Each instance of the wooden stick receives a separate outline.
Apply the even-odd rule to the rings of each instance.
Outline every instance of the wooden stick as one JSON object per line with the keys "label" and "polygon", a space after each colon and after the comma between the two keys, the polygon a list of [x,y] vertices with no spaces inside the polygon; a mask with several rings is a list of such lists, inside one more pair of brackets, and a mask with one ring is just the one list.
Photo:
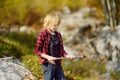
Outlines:
{"label": "wooden stick", "polygon": [[[86,57],[87,56],[77,56],[74,58],[78,59],[82,59]],[[67,59],[69,58],[62,57],[54,59],[55,60],[66,59]]]}

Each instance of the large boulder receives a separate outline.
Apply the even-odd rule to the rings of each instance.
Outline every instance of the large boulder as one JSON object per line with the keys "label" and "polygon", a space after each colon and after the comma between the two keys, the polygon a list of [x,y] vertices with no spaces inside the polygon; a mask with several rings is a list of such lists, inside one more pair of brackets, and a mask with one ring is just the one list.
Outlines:
{"label": "large boulder", "polygon": [[7,57],[7,59],[5,58],[0,58],[0,80],[34,80],[35,78],[28,69],[27,69],[21,65],[19,64],[21,64],[17,59],[13,60],[15,59],[9,59],[9,61]]}

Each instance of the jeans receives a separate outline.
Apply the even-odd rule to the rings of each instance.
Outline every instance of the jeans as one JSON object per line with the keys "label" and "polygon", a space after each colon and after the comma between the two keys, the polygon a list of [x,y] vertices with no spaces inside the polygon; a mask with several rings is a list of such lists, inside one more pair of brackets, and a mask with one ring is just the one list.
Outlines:
{"label": "jeans", "polygon": [[56,64],[56,65],[48,63],[47,65],[42,65],[42,67],[44,74],[44,80],[66,80],[62,69],[61,64]]}

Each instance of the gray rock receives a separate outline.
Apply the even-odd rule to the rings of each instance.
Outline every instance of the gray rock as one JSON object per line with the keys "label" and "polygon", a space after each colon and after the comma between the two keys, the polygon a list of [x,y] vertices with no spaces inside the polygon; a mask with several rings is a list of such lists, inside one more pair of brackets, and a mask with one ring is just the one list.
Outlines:
{"label": "gray rock", "polygon": [[100,77],[106,80],[112,80],[111,77],[110,73],[104,73],[106,74],[102,74]]}
{"label": "gray rock", "polygon": [[106,67],[105,67],[108,72],[112,72],[115,71],[120,72],[120,64],[114,61],[109,61],[106,65]]}
{"label": "gray rock", "polygon": [[110,27],[106,26],[107,27],[102,28],[99,35],[98,40],[96,42],[96,50],[101,54],[107,57],[107,58],[113,60],[111,61],[115,61],[119,62],[120,60],[120,32],[119,34],[120,30],[120,26],[118,26],[116,27],[117,31],[113,32],[110,31]]}
{"label": "gray rock", "polygon": [[[1,59],[0,60],[0,80],[25,80],[25,75],[27,75],[31,77],[31,80],[34,80],[34,76],[30,73],[31,72],[22,66],[15,63],[14,63],[15,62],[16,62],[17,61],[12,60],[5,60],[5,61]],[[13,61],[14,61],[14,62],[11,62]],[[9,63],[9,61],[10,61],[10,62]]]}
{"label": "gray rock", "polygon": [[71,12],[72,11],[68,8],[70,7],[64,6],[62,9],[64,14],[70,14]]}

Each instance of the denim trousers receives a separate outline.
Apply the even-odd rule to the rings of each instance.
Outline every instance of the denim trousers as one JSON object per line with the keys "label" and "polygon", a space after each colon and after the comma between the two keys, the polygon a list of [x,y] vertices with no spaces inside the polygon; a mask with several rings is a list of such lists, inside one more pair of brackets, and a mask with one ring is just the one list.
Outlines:
{"label": "denim trousers", "polygon": [[44,75],[44,80],[66,80],[63,72],[61,64],[52,64],[48,63],[47,65],[42,65],[42,67]]}

